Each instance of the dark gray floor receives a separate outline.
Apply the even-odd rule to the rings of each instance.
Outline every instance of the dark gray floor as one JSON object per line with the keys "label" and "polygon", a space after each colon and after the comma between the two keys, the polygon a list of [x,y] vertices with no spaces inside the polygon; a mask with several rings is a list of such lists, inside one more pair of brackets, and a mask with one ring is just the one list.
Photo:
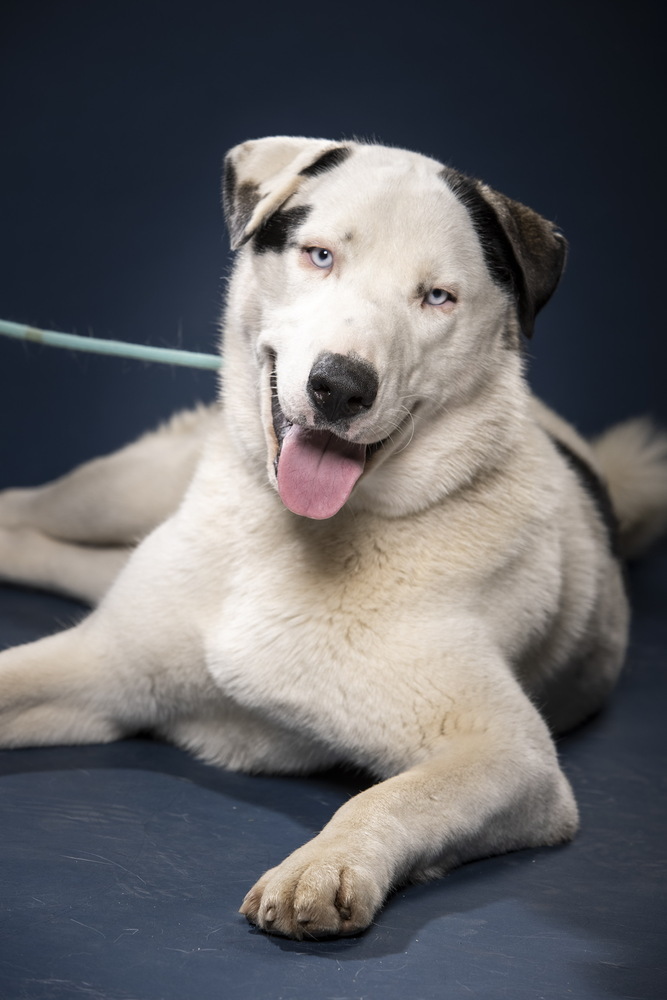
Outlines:
{"label": "dark gray floor", "polygon": [[[172,747],[140,739],[103,747],[42,749],[0,753],[2,928],[0,939],[0,997],[10,1000],[62,1000],[84,996],[112,1000],[200,1000],[256,997],[268,1000],[372,1000],[376,998],[518,1000],[601,1000],[608,997],[663,1000],[667,993],[665,965],[665,768],[667,741],[665,722],[667,549],[663,548],[630,573],[636,613],[628,664],[616,698],[604,715],[561,742],[562,761],[577,791],[584,824],[574,844],[555,850],[531,850],[466,866],[439,882],[398,892],[365,936],[309,945],[257,934],[236,911],[245,891],[259,874],[315,832],[363,779],[335,773],[306,779],[244,777],[203,766]],[[81,613],[75,604],[44,595],[0,588],[0,644],[22,642],[70,621]]]}

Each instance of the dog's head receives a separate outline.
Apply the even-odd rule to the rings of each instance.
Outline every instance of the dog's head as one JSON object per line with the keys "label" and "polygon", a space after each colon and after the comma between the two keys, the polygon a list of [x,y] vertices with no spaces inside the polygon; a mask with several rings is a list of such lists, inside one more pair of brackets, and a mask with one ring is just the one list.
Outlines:
{"label": "dog's head", "polygon": [[520,338],[531,335],[535,316],[554,291],[565,261],[566,243],[553,226],[528,208],[425,156],[380,146],[286,137],[250,141],[232,149],[225,160],[224,203],[233,249],[241,250],[231,285],[227,312],[225,392],[244,447],[257,458],[259,449],[285,505],[298,514],[320,519],[335,515],[351,496],[391,514],[426,506],[484,463],[488,450],[475,436],[502,437],[525,395],[521,387]]}

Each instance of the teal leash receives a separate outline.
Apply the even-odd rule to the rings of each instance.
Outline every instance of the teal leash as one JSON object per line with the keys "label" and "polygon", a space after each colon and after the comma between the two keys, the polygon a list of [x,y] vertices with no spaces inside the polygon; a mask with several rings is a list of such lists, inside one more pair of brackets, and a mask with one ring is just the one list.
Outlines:
{"label": "teal leash", "polygon": [[0,334],[25,341],[42,344],[48,346],[145,361],[211,370],[218,370],[221,365],[221,359],[217,355],[167,348],[155,347],[114,340],[102,339],[39,329],[0,319]]}

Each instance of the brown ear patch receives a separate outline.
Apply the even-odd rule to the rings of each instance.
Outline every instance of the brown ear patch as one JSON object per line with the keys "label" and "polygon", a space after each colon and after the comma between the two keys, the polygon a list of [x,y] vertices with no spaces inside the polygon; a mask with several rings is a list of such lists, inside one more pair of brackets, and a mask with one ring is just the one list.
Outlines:
{"label": "brown ear patch", "polygon": [[564,268],[567,256],[567,241],[554,225],[526,206],[482,185],[483,192],[493,204],[513,246],[523,271],[526,289],[525,320],[531,331],[535,316],[549,300],[556,289]]}
{"label": "brown ear patch", "polygon": [[441,173],[443,180],[467,209],[480,243],[489,272],[493,280],[511,294],[515,301],[521,330],[528,338],[532,335],[536,313],[544,306],[555,290],[564,266],[567,248],[566,241],[551,224],[530,209],[502,195],[478,181],[450,168],[444,168]]}

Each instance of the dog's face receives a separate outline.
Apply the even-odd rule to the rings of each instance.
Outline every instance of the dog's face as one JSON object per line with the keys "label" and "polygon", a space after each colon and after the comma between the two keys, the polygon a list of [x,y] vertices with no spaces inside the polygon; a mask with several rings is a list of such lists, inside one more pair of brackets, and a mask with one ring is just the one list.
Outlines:
{"label": "dog's face", "polygon": [[298,514],[319,519],[334,516],[354,491],[355,503],[398,514],[424,506],[447,489],[448,473],[438,467],[451,460],[462,435],[461,416],[470,433],[482,422],[503,424],[519,405],[510,388],[520,377],[519,336],[531,334],[534,315],[553,292],[564,263],[565,243],[549,224],[531,211],[424,156],[381,146],[276,137],[245,143],[226,157],[225,206],[234,248],[243,247],[229,294],[228,333],[226,382],[244,446],[256,454],[259,446],[256,423],[247,413],[249,406],[261,418],[263,458],[285,505]]}

